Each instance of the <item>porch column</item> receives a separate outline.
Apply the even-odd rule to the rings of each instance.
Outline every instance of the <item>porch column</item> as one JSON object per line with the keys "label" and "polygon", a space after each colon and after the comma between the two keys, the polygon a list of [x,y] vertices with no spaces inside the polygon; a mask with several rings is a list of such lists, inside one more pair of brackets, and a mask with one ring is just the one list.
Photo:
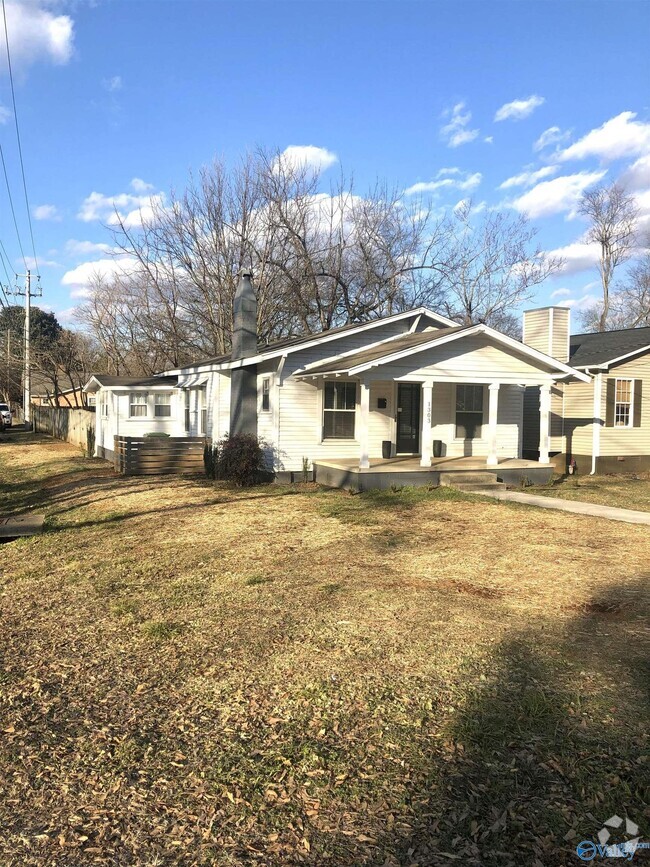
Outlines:
{"label": "porch column", "polygon": [[358,439],[360,447],[360,458],[359,467],[362,469],[369,468],[369,424],[370,402],[370,388],[368,380],[362,379],[360,386],[360,403]]}
{"label": "porch column", "polygon": [[550,436],[550,417],[551,395],[551,384],[545,384],[540,386],[540,432],[539,455],[539,462],[545,464],[549,464]]}
{"label": "porch column", "polygon": [[420,465],[423,467],[430,467],[432,456],[432,399],[433,383],[430,381],[424,381],[422,388],[422,417],[421,440],[421,458]]}
{"label": "porch column", "polygon": [[488,453],[486,462],[487,466],[497,466],[498,462],[497,451],[497,432],[498,402],[500,383],[493,383],[488,386],[489,397],[488,414]]}

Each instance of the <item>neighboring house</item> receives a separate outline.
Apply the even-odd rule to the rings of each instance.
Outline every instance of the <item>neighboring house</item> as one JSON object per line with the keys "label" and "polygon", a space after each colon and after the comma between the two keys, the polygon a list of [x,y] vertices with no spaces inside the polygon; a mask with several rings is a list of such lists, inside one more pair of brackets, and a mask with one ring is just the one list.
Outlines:
{"label": "neighboring house", "polygon": [[[586,334],[570,335],[570,316],[568,308],[548,307],[524,313],[523,341],[536,349],[546,352],[589,376],[587,382],[572,379],[554,384],[551,397],[551,455],[554,465],[563,472],[574,460],[578,473],[625,472],[650,469],[650,327]],[[539,390],[528,389],[525,397],[524,456],[536,456],[539,431]]]}
{"label": "neighboring house", "polygon": [[53,393],[45,392],[47,393],[32,395],[31,401],[33,405],[38,406],[64,407],[67,408],[83,408],[95,406],[95,395],[85,393],[82,388],[78,387],[64,389],[55,396]]}
{"label": "neighboring house", "polygon": [[[299,476],[306,460],[310,466],[328,465],[347,466],[363,472],[376,465],[388,448],[392,457],[410,458],[410,467],[431,468],[434,448],[447,462],[471,457],[475,467],[490,468],[522,457],[524,392],[527,387],[539,387],[546,396],[554,385],[567,379],[589,385],[590,377],[559,360],[484,325],[461,326],[432,311],[421,308],[259,347],[256,338],[256,298],[249,276],[242,277],[235,299],[232,353],[149,378],[93,376],[84,390],[97,397],[97,455],[111,458],[114,435],[140,435],[154,430],[176,436],[209,436],[215,441],[227,433],[252,432],[266,441],[269,463],[280,480]],[[550,418],[547,412],[537,446],[538,460],[549,474]]]}

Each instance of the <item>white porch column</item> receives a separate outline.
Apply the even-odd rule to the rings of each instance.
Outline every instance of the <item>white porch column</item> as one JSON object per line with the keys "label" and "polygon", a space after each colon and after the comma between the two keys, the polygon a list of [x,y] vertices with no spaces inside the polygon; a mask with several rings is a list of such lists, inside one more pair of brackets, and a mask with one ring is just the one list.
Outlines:
{"label": "white porch column", "polygon": [[370,388],[368,380],[362,379],[361,383],[360,396],[359,428],[358,437],[360,448],[360,458],[359,467],[362,469],[369,468],[369,424],[370,402]]}
{"label": "white porch column", "polygon": [[487,466],[497,466],[498,462],[497,451],[497,427],[498,409],[499,383],[491,383],[488,387],[489,396],[488,415],[488,453],[486,462]]}
{"label": "white porch column", "polygon": [[432,401],[433,383],[430,381],[424,381],[422,388],[422,416],[421,439],[421,458],[420,465],[423,467],[430,467],[432,456]]}
{"label": "white porch column", "polygon": [[551,384],[545,384],[540,386],[540,432],[539,455],[539,462],[545,464],[549,464],[550,436],[550,418],[551,396]]}

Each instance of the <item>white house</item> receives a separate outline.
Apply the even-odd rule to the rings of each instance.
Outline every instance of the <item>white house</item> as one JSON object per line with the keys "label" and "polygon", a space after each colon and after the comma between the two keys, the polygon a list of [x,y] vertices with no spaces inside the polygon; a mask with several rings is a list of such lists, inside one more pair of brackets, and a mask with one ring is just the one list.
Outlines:
{"label": "white house", "polygon": [[[174,436],[209,436],[215,441],[229,432],[255,432],[267,445],[270,466],[279,480],[298,476],[306,463],[335,484],[350,473],[375,475],[390,454],[391,470],[413,473],[452,463],[504,473],[508,467],[530,476],[536,468],[550,474],[549,451],[550,394],[555,382],[590,381],[588,376],[565,363],[482,324],[462,327],[429,309],[421,308],[259,347],[255,335],[255,295],[248,274],[243,277],[235,297],[233,355],[210,359],[148,379],[93,376],[85,390],[97,393],[97,455],[111,458],[113,435],[140,435],[146,431],[162,431]],[[523,397],[526,387],[539,387],[540,411],[539,461],[522,462]]]}

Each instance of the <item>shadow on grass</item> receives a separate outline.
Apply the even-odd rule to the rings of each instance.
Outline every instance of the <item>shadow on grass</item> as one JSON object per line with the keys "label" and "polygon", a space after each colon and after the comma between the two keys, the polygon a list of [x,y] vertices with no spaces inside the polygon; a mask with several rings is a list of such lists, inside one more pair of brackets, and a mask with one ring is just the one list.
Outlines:
{"label": "shadow on grass", "polygon": [[[518,632],[498,647],[486,671],[466,669],[468,687],[462,708],[448,728],[444,745],[424,735],[409,756],[413,778],[410,801],[414,808],[413,827],[409,834],[388,834],[378,842],[383,857],[370,863],[440,865],[456,862],[475,867],[517,867],[524,864],[539,867],[579,863],[574,847],[582,840],[594,840],[605,819],[614,814],[633,818],[649,836],[643,814],[648,801],[647,727],[650,675],[643,645],[635,643],[634,634],[648,612],[648,586],[642,575],[638,582],[622,582],[586,605],[583,613],[568,623],[563,644]],[[612,632],[622,634],[629,631],[626,641],[612,641]],[[644,851],[636,859],[646,864]]]}

